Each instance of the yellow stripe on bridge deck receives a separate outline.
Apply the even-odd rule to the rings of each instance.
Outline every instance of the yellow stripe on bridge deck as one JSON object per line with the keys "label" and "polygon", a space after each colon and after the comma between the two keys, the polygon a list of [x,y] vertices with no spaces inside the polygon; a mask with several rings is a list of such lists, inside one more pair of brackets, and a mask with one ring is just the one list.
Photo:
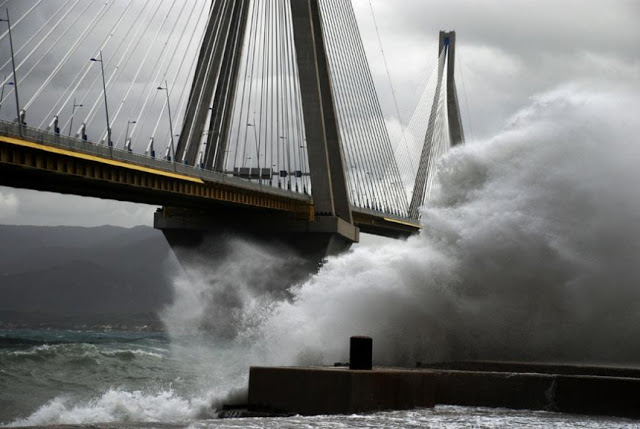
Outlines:
{"label": "yellow stripe on bridge deck", "polygon": [[201,184],[205,183],[202,179],[198,178],[142,166],[121,161],[113,160],[93,155],[49,146],[5,136],[0,136],[0,141],[11,144],[35,149],[57,154],[96,162],[143,172]]}

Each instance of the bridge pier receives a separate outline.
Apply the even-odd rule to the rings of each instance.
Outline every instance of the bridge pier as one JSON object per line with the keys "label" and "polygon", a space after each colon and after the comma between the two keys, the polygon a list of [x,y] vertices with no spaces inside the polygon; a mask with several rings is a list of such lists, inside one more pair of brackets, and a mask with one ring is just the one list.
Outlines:
{"label": "bridge pier", "polygon": [[217,249],[215,245],[231,238],[239,238],[262,245],[284,247],[304,261],[305,276],[315,272],[324,259],[347,251],[352,244],[359,241],[359,228],[335,216],[317,216],[313,221],[296,219],[293,214],[270,211],[251,211],[234,209],[210,211],[200,211],[165,207],[156,212],[154,218],[154,227],[162,231],[181,263],[188,265],[192,250],[198,249],[200,253],[207,253],[210,260],[215,261]]}

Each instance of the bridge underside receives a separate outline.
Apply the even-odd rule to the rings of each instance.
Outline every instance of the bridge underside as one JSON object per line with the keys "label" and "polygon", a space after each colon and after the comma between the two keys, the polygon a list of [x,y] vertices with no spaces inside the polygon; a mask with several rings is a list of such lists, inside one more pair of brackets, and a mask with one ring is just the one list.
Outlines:
{"label": "bridge underside", "polygon": [[224,243],[229,239],[242,239],[262,245],[283,249],[284,253],[302,258],[305,262],[305,275],[315,271],[324,258],[346,252],[354,242],[359,241],[359,229],[336,217],[318,217],[313,221],[300,220],[274,212],[238,210],[231,208],[225,210],[203,211],[166,207],[157,211],[154,218],[154,227],[161,230],[181,262],[189,264],[191,255],[197,255],[198,260],[204,256],[214,264],[218,255],[220,243]]}
{"label": "bridge underside", "polygon": [[183,249],[194,248],[228,236],[244,237],[258,242],[284,245],[309,261],[309,267],[315,268],[324,257],[342,252],[358,241],[360,231],[390,237],[405,237],[419,231],[416,225],[375,212],[355,208],[353,214],[355,226],[335,216],[316,216],[310,198],[303,195],[292,195],[281,192],[271,194],[263,192],[259,187],[237,184],[231,180],[227,183],[209,181],[185,174],[108,158],[108,148],[100,147],[105,154],[88,154],[39,144],[12,137],[0,136],[0,185],[163,206],[155,216],[155,226],[163,232],[180,257]]}

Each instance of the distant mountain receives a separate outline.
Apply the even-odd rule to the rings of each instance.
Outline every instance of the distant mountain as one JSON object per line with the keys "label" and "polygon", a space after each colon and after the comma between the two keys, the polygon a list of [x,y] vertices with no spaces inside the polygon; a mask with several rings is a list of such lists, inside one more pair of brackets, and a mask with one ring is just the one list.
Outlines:
{"label": "distant mountain", "polygon": [[0,226],[0,323],[20,321],[44,323],[48,321],[72,320],[76,323],[87,320],[97,324],[103,316],[105,323],[148,318],[155,319],[154,315],[172,300],[171,278],[180,267],[162,233],[149,227],[124,228],[109,226],[91,228],[73,227]]}

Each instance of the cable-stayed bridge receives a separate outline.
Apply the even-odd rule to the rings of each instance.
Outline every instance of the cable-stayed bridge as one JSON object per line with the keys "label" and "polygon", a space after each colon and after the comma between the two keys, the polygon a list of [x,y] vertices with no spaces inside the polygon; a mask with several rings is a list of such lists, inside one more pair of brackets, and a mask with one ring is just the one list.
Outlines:
{"label": "cable-stayed bridge", "polygon": [[450,147],[464,141],[454,79],[455,32],[441,32],[437,65],[402,142],[391,142],[362,43],[354,10],[349,0],[99,0],[0,1],[0,185],[160,205],[154,221],[174,247],[198,245],[206,235],[247,234],[260,239],[284,242],[313,259],[341,251],[359,239],[359,231],[392,237],[409,235],[419,230],[419,209],[430,193],[437,159]]}

